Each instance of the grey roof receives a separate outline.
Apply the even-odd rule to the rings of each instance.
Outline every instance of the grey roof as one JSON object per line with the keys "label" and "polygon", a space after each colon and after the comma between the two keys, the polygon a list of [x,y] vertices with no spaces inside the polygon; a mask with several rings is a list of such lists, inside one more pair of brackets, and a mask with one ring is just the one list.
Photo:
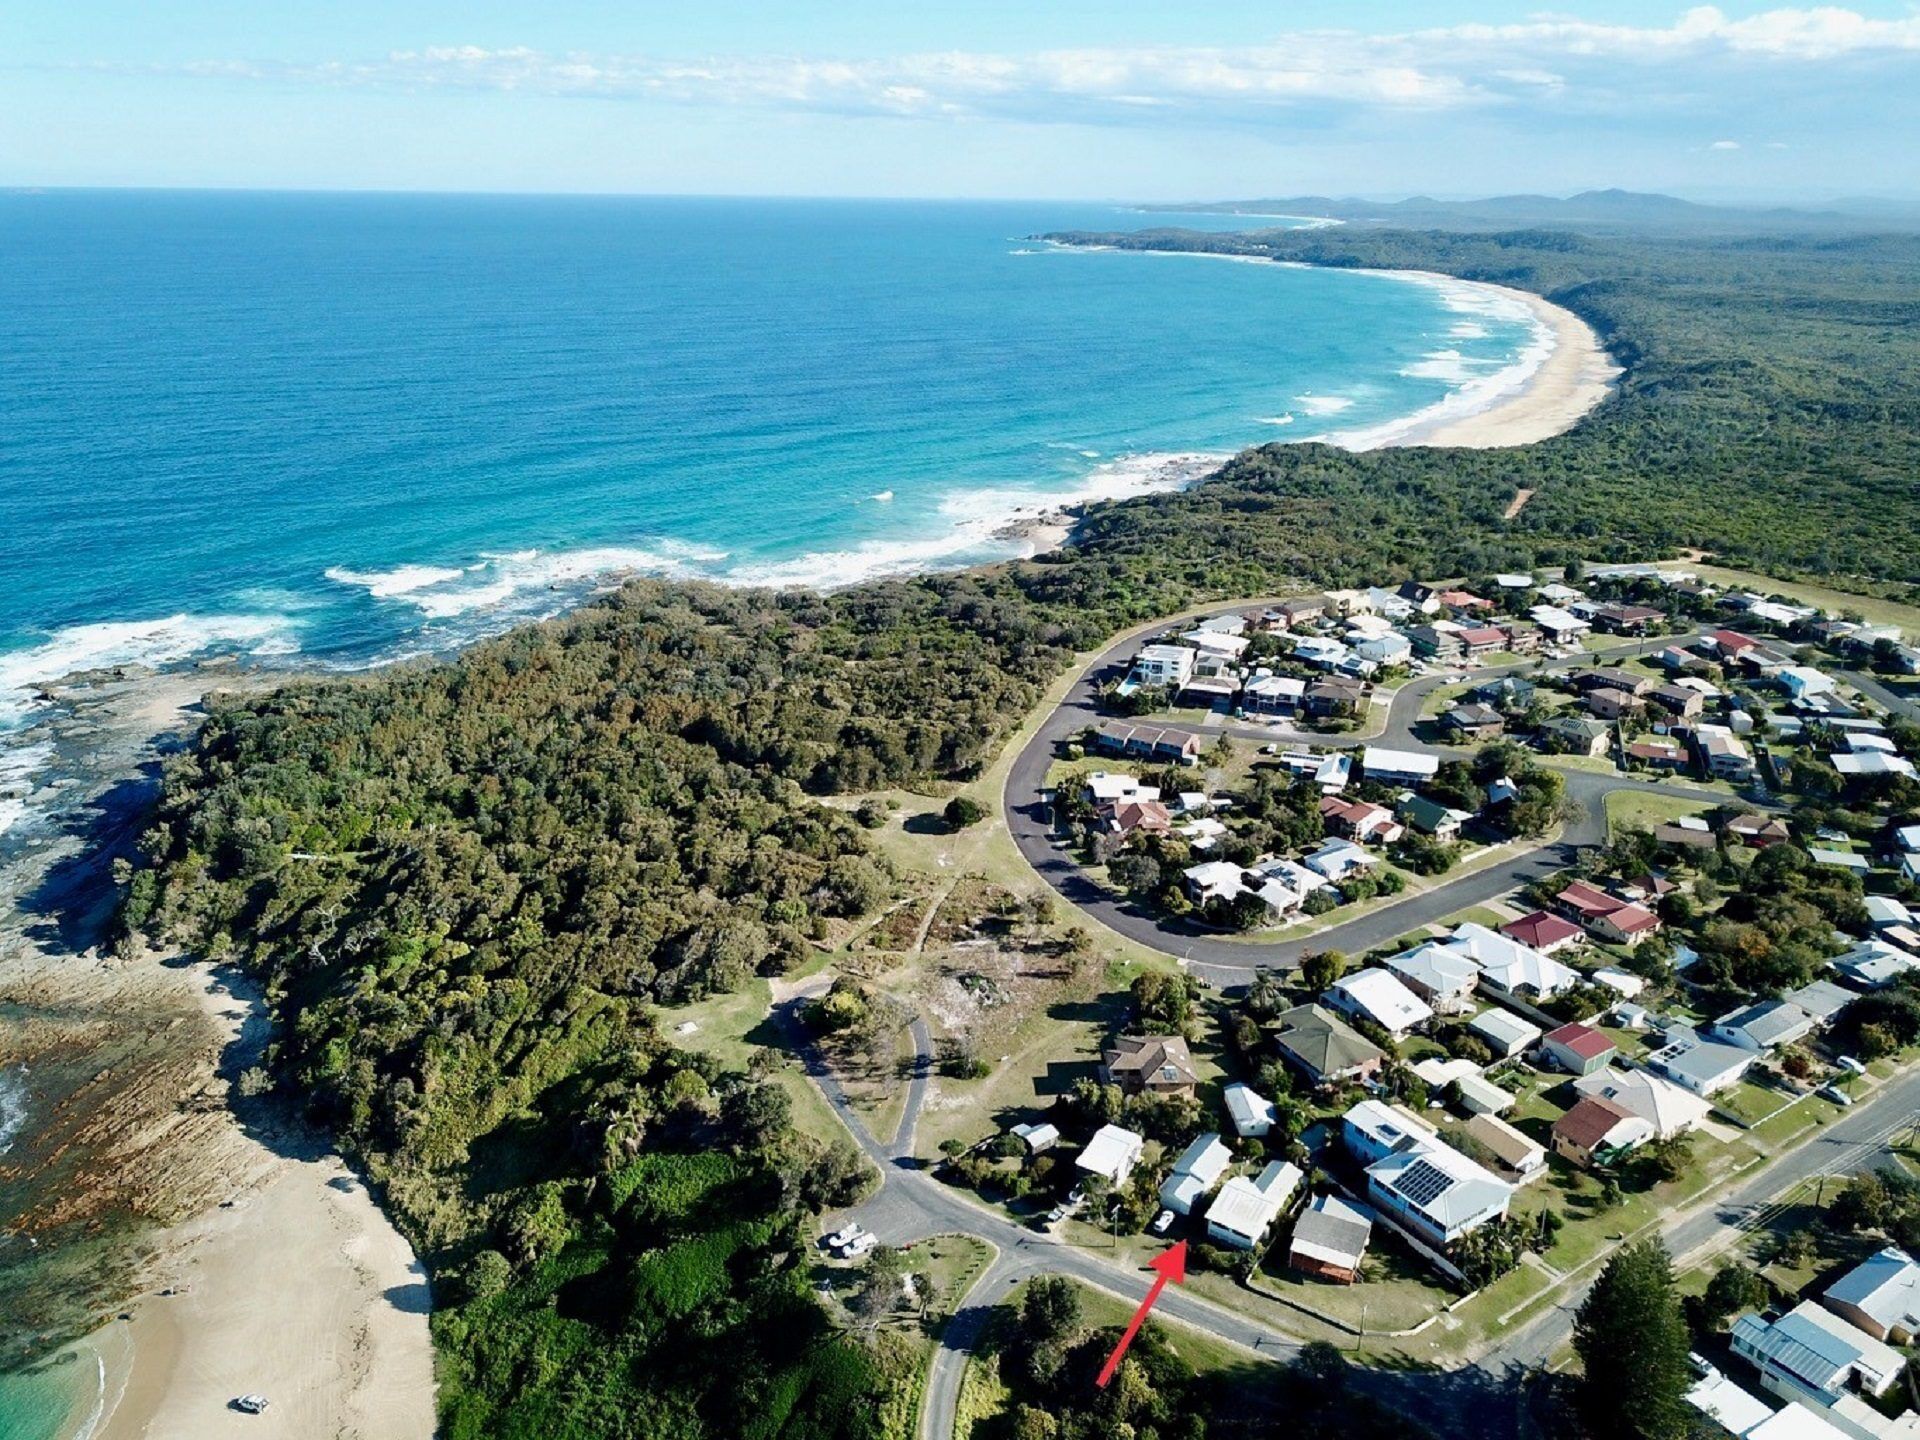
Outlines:
{"label": "grey roof", "polygon": [[1371,1224],[1355,1207],[1332,1196],[1321,1196],[1296,1220],[1291,1241],[1291,1250],[1305,1251],[1315,1258],[1335,1263],[1344,1262],[1357,1267],[1370,1240]]}
{"label": "grey roof", "polygon": [[1827,980],[1816,980],[1788,994],[1785,998],[1816,1020],[1823,1022],[1830,1019],[1855,998],[1855,993]]}
{"label": "grey roof", "polygon": [[1292,1009],[1277,1017],[1276,1043],[1288,1054],[1318,1075],[1337,1074],[1383,1058],[1382,1051],[1328,1010],[1310,1004]]}
{"label": "grey roof", "polygon": [[1740,1047],[1712,1041],[1698,1040],[1691,1043],[1683,1042],[1658,1052],[1654,1058],[1667,1073],[1682,1076],[1703,1082],[1717,1078],[1733,1067],[1751,1062],[1755,1056]]}
{"label": "grey roof", "polygon": [[1803,1032],[1811,1017],[1796,1005],[1780,1000],[1770,1000],[1755,1003],[1721,1018],[1717,1023],[1722,1030],[1742,1030],[1759,1046],[1772,1046],[1797,1032]]}
{"label": "grey roof", "polygon": [[1758,1315],[1743,1315],[1734,1323],[1733,1338],[1763,1357],[1770,1365],[1803,1381],[1817,1391],[1828,1391],[1845,1372],[1862,1358],[1862,1353],[1798,1314],[1790,1313],[1770,1325]]}
{"label": "grey roof", "polygon": [[1920,1267],[1905,1251],[1889,1246],[1865,1260],[1841,1277],[1826,1291],[1825,1300],[1853,1305],[1884,1327],[1910,1329],[1920,1325]]}

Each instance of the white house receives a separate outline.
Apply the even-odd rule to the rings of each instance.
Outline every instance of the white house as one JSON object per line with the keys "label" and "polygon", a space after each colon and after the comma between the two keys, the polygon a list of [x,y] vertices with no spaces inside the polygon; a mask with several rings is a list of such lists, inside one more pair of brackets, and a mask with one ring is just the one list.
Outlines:
{"label": "white house", "polygon": [[1324,1000],[1328,1006],[1354,1017],[1371,1020],[1397,1039],[1433,1018],[1434,1011],[1389,971],[1371,967],[1342,977],[1325,993]]}
{"label": "white house", "polygon": [[1227,1181],[1206,1212],[1209,1239],[1232,1248],[1253,1249],[1259,1244],[1301,1182],[1302,1172],[1289,1162],[1272,1161],[1254,1179],[1242,1176]]}
{"label": "white house", "polygon": [[1390,1154],[1367,1168],[1368,1196],[1383,1216],[1423,1242],[1441,1250],[1487,1222],[1506,1215],[1514,1189],[1474,1161],[1442,1142],[1433,1139]]}
{"label": "white house", "polygon": [[1608,1067],[1576,1079],[1572,1084],[1580,1096],[1604,1099],[1650,1123],[1655,1138],[1664,1139],[1693,1130],[1710,1114],[1711,1104],[1703,1097],[1645,1070],[1624,1070]]}
{"label": "white house", "polygon": [[1349,840],[1334,839],[1328,841],[1301,863],[1329,882],[1337,884],[1356,871],[1366,869],[1379,863],[1377,857]]}
{"label": "white house", "polygon": [[1819,1300],[1826,1308],[1878,1340],[1909,1345],[1920,1332],[1920,1266],[1901,1248],[1889,1246],[1864,1260],[1832,1284]]}
{"label": "white house", "polygon": [[1208,1133],[1197,1137],[1181,1155],[1158,1193],[1162,1205],[1180,1215],[1189,1215],[1198,1201],[1213,1189],[1232,1161],[1232,1153],[1224,1144],[1218,1134]]}
{"label": "white house", "polygon": [[1076,1158],[1076,1167],[1085,1174],[1102,1178],[1112,1186],[1123,1185],[1143,1153],[1145,1141],[1142,1135],[1111,1124],[1101,1127]]}
{"label": "white house", "polygon": [[1241,866],[1227,861],[1209,861],[1186,868],[1183,874],[1189,896],[1197,905],[1214,899],[1229,900],[1240,893],[1247,873]]}
{"label": "white house", "polygon": [[1362,750],[1362,766],[1368,780],[1389,785],[1413,785],[1432,780],[1437,773],[1440,762],[1439,757],[1379,746],[1369,745]]}
{"label": "white house", "polygon": [[1756,1057],[1754,1052],[1736,1046],[1695,1038],[1677,1039],[1648,1056],[1648,1064],[1668,1079],[1699,1096],[1710,1096],[1738,1081]]}
{"label": "white house", "polygon": [[1479,969],[1470,959],[1451,946],[1429,942],[1385,959],[1382,964],[1439,1014],[1459,1014],[1467,1009],[1480,975]]}
{"label": "white house", "polygon": [[1140,803],[1160,800],[1162,791],[1157,787],[1142,785],[1136,777],[1123,773],[1096,771],[1086,777],[1085,790],[1088,799],[1097,805],[1116,805],[1129,802]]}
{"label": "white house", "polygon": [[1745,1006],[1720,1017],[1708,1032],[1713,1038],[1761,1054],[1805,1038],[1815,1028],[1813,1017],[1796,1005],[1782,1000],[1768,1000]]}
{"label": "white house", "polygon": [[1902,1353],[1809,1300],[1770,1323],[1757,1314],[1741,1315],[1731,1329],[1731,1351],[1756,1367],[1763,1387],[1786,1399],[1804,1401],[1827,1411],[1856,1390],[1878,1397],[1894,1386],[1906,1362]]}
{"label": "white house", "polygon": [[1540,1041],[1544,1033],[1541,1027],[1506,1010],[1490,1007],[1472,1018],[1467,1025],[1468,1031],[1486,1043],[1496,1058],[1504,1059],[1523,1052]]}
{"label": "white house", "polygon": [[1223,1092],[1223,1100],[1236,1133],[1243,1138],[1263,1138],[1269,1134],[1277,1117],[1274,1102],[1260,1095],[1247,1085],[1236,1081],[1226,1086]]}
{"label": "white house", "polygon": [[1142,648],[1135,657],[1132,669],[1133,677],[1142,685],[1161,686],[1176,690],[1185,686],[1193,677],[1199,656],[1197,650],[1187,645],[1151,644]]}
{"label": "white house", "polygon": [[1535,1002],[1561,995],[1573,989],[1580,981],[1579,973],[1539,951],[1472,921],[1456,927],[1449,944],[1480,967],[1480,985],[1494,995]]}
{"label": "white house", "polygon": [[1870,939],[1860,942],[1830,963],[1842,978],[1866,988],[1877,988],[1889,983],[1899,975],[1920,967],[1920,957],[1882,939]]}

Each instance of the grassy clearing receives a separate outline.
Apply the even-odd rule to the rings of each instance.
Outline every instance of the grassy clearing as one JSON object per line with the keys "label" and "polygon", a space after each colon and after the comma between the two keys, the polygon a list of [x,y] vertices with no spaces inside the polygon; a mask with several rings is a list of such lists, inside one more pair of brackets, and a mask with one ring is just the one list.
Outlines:
{"label": "grassy clearing", "polygon": [[[1243,1367],[1254,1359],[1249,1353],[1220,1339],[1177,1322],[1155,1317],[1146,1323],[1157,1329],[1170,1348],[1201,1373]],[[1127,1324],[1138,1302],[1123,1299],[1106,1291],[1075,1282],[1080,1294],[1083,1318],[1087,1325],[1099,1328],[1118,1328]],[[1014,1301],[1024,1290],[1024,1284],[1014,1292]]]}
{"label": "grassy clearing", "polygon": [[[680,1047],[713,1055],[729,1067],[744,1070],[751,1053],[772,1038],[760,1032],[770,1009],[770,990],[766,980],[756,980],[742,990],[687,1005],[661,1008],[658,1012],[663,1031]],[[775,1072],[774,1078],[788,1093],[793,1103],[793,1123],[802,1133],[827,1142],[847,1140],[847,1130],[812,1082],[794,1062]],[[690,1022],[696,1029],[684,1034],[678,1033],[680,1027]]]}
{"label": "grassy clearing", "polygon": [[1750,589],[1766,594],[1782,594],[1801,603],[1835,611],[1854,611],[1871,623],[1897,625],[1909,633],[1920,630],[1920,608],[1891,601],[1834,589],[1810,582],[1781,580],[1751,572],[1710,565],[1675,562],[1678,566],[1698,573],[1702,579],[1721,586]]}
{"label": "grassy clearing", "polygon": [[1707,803],[1683,797],[1622,790],[1610,792],[1603,798],[1610,839],[1629,829],[1648,830],[1679,819],[1703,814],[1712,807]]}

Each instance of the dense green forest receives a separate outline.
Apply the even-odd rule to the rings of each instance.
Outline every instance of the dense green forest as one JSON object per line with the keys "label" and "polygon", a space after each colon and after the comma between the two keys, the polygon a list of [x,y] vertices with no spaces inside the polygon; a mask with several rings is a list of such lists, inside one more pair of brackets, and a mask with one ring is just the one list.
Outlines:
{"label": "dense green forest", "polygon": [[[655,1031],[649,1008],[790,968],[837,918],[880,906],[892,881],[855,822],[814,796],[974,774],[1072,655],[1127,624],[1209,597],[1710,548],[1736,562],[1900,589],[1920,583],[1918,240],[1634,242],[1559,234],[1293,234],[1159,238],[1155,243],[1248,249],[1320,263],[1416,266],[1539,289],[1589,318],[1628,368],[1619,396],[1571,434],[1525,450],[1342,452],[1314,445],[1252,450],[1193,490],[1096,508],[1069,550],[1031,562],[810,595],[640,581],[576,614],[481,645],[453,661],[216,702],[194,747],[170,764],[141,867],[127,877],[126,932],[236,960],[262,978],[279,1024],[265,1075],[327,1123],[375,1180],[434,1275],[451,1435],[676,1437],[866,1435],[891,1376],[887,1355],[833,1332],[802,1282],[805,1217],[858,1185],[855,1160],[794,1133],[777,1087],[676,1050]],[[1500,518],[1518,487],[1538,491],[1515,521]]]}

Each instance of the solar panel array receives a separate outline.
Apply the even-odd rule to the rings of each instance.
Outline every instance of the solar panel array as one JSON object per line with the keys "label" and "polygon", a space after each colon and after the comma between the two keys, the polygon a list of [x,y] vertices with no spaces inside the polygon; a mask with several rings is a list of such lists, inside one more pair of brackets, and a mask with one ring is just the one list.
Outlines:
{"label": "solar panel array", "polygon": [[1420,1159],[1410,1166],[1392,1182],[1392,1188],[1416,1207],[1424,1209],[1456,1184],[1456,1178],[1425,1159]]}

